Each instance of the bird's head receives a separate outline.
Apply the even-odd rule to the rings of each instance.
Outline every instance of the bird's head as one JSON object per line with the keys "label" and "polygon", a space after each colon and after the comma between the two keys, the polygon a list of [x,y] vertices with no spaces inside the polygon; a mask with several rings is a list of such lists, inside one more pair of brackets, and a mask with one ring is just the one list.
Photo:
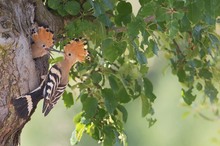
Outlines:
{"label": "bird's head", "polygon": [[37,31],[32,30],[32,52],[33,58],[37,57],[41,57],[45,55],[51,53],[49,52],[55,50],[52,48],[54,44],[54,37],[53,39],[54,35],[53,32],[49,30],[49,28],[41,26],[40,28],[39,26]]}
{"label": "bird's head", "polygon": [[71,64],[72,65],[77,62],[81,62],[85,61],[85,60],[88,56],[89,54],[87,48],[88,48],[88,44],[86,39],[80,38],[76,38],[72,40],[64,47],[64,49],[65,59],[69,61]]}

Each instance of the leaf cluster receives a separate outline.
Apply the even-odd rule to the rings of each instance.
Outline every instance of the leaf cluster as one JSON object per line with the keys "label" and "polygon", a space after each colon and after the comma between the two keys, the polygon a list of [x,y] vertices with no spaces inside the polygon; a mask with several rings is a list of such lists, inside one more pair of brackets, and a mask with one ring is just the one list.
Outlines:
{"label": "leaf cluster", "polygon": [[76,68],[73,68],[70,75],[71,80],[76,82],[69,84],[69,90],[63,95],[63,99],[67,108],[74,104],[72,90],[76,88],[79,89],[79,95],[74,95],[75,100],[79,100],[83,107],[81,112],[73,118],[76,127],[72,134],[71,142],[73,145],[78,143],[85,132],[96,140],[100,142],[105,146],[111,146],[115,144],[126,145],[126,137],[124,133],[124,123],[127,121],[128,115],[125,104],[137,99],[141,99],[142,114],[149,122],[149,126],[153,125],[156,121],[152,116],[154,112],[152,105],[155,99],[157,98],[153,92],[153,86],[147,75],[149,69],[148,64],[148,59],[158,55],[159,51],[166,55],[166,59],[170,61],[170,66],[172,73],[178,77],[178,81],[182,84],[182,97],[186,104],[190,105],[200,96],[203,102],[209,101],[212,104],[217,103],[218,99],[218,92],[217,88],[220,74],[219,69],[219,37],[214,31],[215,20],[219,13],[220,2],[216,0],[138,0],[141,6],[136,15],[133,14],[133,7],[130,2],[122,0],[47,0],[46,5],[56,13],[61,16],[66,20],[65,31],[62,35],[66,38],[56,45],[62,48],[66,41],[75,37],[83,36],[89,40],[91,60],[81,64],[77,64]]}

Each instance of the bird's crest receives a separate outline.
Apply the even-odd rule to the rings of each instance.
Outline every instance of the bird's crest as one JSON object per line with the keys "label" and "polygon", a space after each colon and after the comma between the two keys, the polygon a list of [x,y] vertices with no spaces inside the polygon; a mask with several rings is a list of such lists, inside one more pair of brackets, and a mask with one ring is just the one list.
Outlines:
{"label": "bird's crest", "polygon": [[75,56],[77,61],[82,62],[86,60],[84,59],[89,59],[89,53],[87,49],[88,47],[88,43],[86,39],[82,38],[75,38],[69,42],[64,48],[64,51],[67,56],[69,51],[71,53]]}
{"label": "bird's crest", "polygon": [[32,30],[32,39],[33,43],[34,43],[41,46],[43,48],[48,49],[46,48],[51,48],[54,44],[54,37],[53,39],[54,35],[53,32],[49,30],[49,28],[41,26],[40,28],[39,26],[37,31]]}

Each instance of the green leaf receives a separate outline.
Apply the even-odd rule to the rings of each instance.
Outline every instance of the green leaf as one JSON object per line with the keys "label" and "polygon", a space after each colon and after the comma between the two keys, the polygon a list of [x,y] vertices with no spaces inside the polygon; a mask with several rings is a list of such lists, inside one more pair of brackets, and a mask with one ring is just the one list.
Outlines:
{"label": "green leaf", "polygon": [[196,23],[201,20],[201,18],[203,14],[202,12],[203,6],[200,5],[204,2],[202,1],[197,1],[199,2],[194,2],[194,3],[188,6],[188,11],[187,16],[191,22],[195,24]]}
{"label": "green leaf", "polygon": [[80,9],[80,4],[78,2],[74,1],[68,1],[64,6],[65,10],[71,15],[77,15],[79,13]]}
{"label": "green leaf", "polygon": [[[92,127],[93,129],[90,128],[90,133],[87,132],[92,138],[98,141],[99,139],[100,141],[99,130],[97,127],[94,126]],[[87,129],[87,131],[88,131],[88,130]]]}
{"label": "green leaf", "polygon": [[110,75],[109,78],[109,83],[111,87],[111,88],[113,91],[114,92],[117,94],[119,87],[118,83],[118,79],[116,79],[116,77],[112,75]]}
{"label": "green leaf", "polygon": [[212,74],[208,69],[203,68],[199,70],[199,76],[202,78],[209,79],[209,80],[213,77]]}
{"label": "green leaf", "polygon": [[94,16],[98,17],[99,15],[104,14],[103,8],[101,6],[99,2],[95,1],[93,1],[93,6],[95,11],[94,12]]}
{"label": "green leaf", "polygon": [[102,75],[98,72],[92,72],[91,77],[92,80],[94,84],[98,84],[102,79]]}
{"label": "green leaf", "polygon": [[120,26],[126,25],[131,22],[131,15],[130,14],[126,15],[119,15],[121,14],[115,16],[115,23]]}
{"label": "green leaf", "polygon": [[139,63],[142,64],[146,64],[147,63],[147,59],[144,53],[144,52],[137,50],[136,52],[136,56]]}
{"label": "green leaf", "polygon": [[102,108],[98,108],[98,111],[96,116],[94,117],[98,120],[101,121],[106,117],[104,116],[108,115],[107,111],[106,110]]}
{"label": "green leaf", "polygon": [[123,121],[126,123],[128,115],[128,113],[125,107],[121,105],[118,105],[117,107],[120,112],[122,113],[123,117]]}
{"label": "green leaf", "polygon": [[127,46],[127,42],[125,41],[120,41],[122,42],[117,42],[116,47],[117,45],[118,55],[119,56],[121,56],[125,51]]}
{"label": "green leaf", "polygon": [[124,53],[125,50],[127,45],[126,42],[115,42],[111,39],[107,38],[109,39],[104,40],[102,43],[102,44],[101,48],[103,52],[103,57],[108,60],[108,61],[113,62]]}
{"label": "green leaf", "polygon": [[182,83],[186,81],[186,74],[184,69],[179,69],[177,73],[177,75],[180,83],[181,81]]}
{"label": "green leaf", "polygon": [[178,21],[174,19],[173,21],[172,19],[168,25],[169,31],[169,36],[171,39],[175,37],[178,32],[179,28]]}
{"label": "green leaf", "polygon": [[132,8],[131,4],[129,3],[130,2],[120,1],[117,6],[116,8],[118,12],[117,16],[116,14],[115,17],[115,23],[120,26],[125,25],[126,25],[131,22],[131,18]]}
{"label": "green leaf", "polygon": [[78,142],[76,134],[76,130],[75,129],[72,133],[70,140],[71,145],[76,145]]}
{"label": "green leaf", "polygon": [[69,38],[73,37],[74,32],[76,32],[77,28],[76,29],[77,25],[76,22],[72,21],[68,23],[65,27],[66,33],[67,31],[67,35]]}
{"label": "green leaf", "polygon": [[81,139],[85,130],[85,125],[80,123],[79,122],[76,126],[76,128],[72,133],[70,140],[71,145],[76,145]]}
{"label": "green leaf", "polygon": [[183,18],[184,14],[183,12],[177,12],[173,14],[173,18],[179,20],[181,20]]}
{"label": "green leaf", "polygon": [[142,103],[142,117],[144,117],[150,112],[151,106],[151,105],[147,96],[142,95],[141,97]]}
{"label": "green leaf", "polygon": [[107,39],[103,41],[102,44],[101,49],[102,47],[103,53],[103,57],[107,59],[108,61],[113,62],[118,58],[116,57],[118,57],[113,44],[114,44],[114,41],[111,39]]}
{"label": "green leaf", "polygon": [[187,16],[185,15],[184,15],[181,21],[180,26],[180,30],[183,31],[191,31],[192,27],[191,29],[191,26],[190,22]]}
{"label": "green leaf", "polygon": [[103,146],[113,146],[113,145],[115,142],[115,136],[113,128],[110,126],[105,126],[104,128],[104,132],[105,134],[104,139]]}
{"label": "green leaf", "polygon": [[170,22],[170,16],[167,12],[167,9],[163,7],[158,7],[156,11],[156,19],[158,22],[167,21],[169,20]]}
{"label": "green leaf", "polygon": [[208,81],[206,82],[205,83],[205,90],[204,88],[205,92],[205,93],[209,98],[211,102],[211,103],[215,103],[213,102],[218,101],[217,94],[218,96],[218,91],[213,84],[209,81]]}
{"label": "green leaf", "polygon": [[67,15],[68,15],[67,11],[65,10],[64,5],[59,5],[58,9],[57,10],[59,14],[63,17]]}
{"label": "green leaf", "polygon": [[202,61],[197,59],[192,59],[194,60],[190,62],[190,64],[194,69],[195,67],[198,68],[202,67]]}
{"label": "green leaf", "polygon": [[63,0],[48,0],[48,5],[50,8],[55,10],[58,9],[62,1]]}
{"label": "green leaf", "polygon": [[156,5],[155,7],[155,2],[150,2],[141,7],[139,11],[138,12],[138,16],[141,17],[145,17],[153,15],[155,13],[155,9]]}
{"label": "green leaf", "polygon": [[92,7],[92,6],[89,1],[86,1],[83,5],[83,9],[86,11],[90,10]]}
{"label": "green leaf", "polygon": [[151,102],[155,102],[153,101],[157,98],[156,97],[153,92],[153,86],[150,80],[146,78],[143,78],[144,84],[144,89],[145,95],[150,101]]}
{"label": "green leaf", "polygon": [[98,103],[97,99],[96,99],[92,97],[90,97],[86,98],[86,99],[83,103],[83,109],[85,112],[85,116],[88,118],[92,118],[95,114],[97,109]]}
{"label": "green leaf", "polygon": [[106,106],[107,111],[111,114],[113,113],[116,108],[118,104],[114,94],[112,90],[108,88],[104,88],[102,91],[102,95],[104,98],[105,108]]}
{"label": "green leaf", "polygon": [[51,59],[49,60],[50,64],[54,64],[61,61],[62,59],[63,61],[63,57],[58,57],[54,59]]}
{"label": "green leaf", "polygon": [[124,16],[132,13],[132,4],[131,6],[130,2],[120,1],[117,6],[116,8],[118,12],[120,15],[124,15]]}
{"label": "green leaf", "polygon": [[66,90],[63,95],[63,100],[66,107],[69,108],[74,104],[73,96],[71,92],[67,93]]}
{"label": "green leaf", "polygon": [[198,91],[201,91],[203,87],[201,83],[197,83],[196,87]]}
{"label": "green leaf", "polygon": [[218,38],[214,35],[212,34],[207,35],[209,36],[209,38],[213,44],[219,44],[220,42]]}
{"label": "green leaf", "polygon": [[143,28],[145,24],[143,24],[143,21],[139,19],[135,19],[135,20],[128,24],[128,36],[129,34],[130,38],[132,38],[132,39],[137,37],[142,26]]}
{"label": "green leaf", "polygon": [[81,94],[79,97],[82,103],[88,98],[88,94]]}
{"label": "green leaf", "polygon": [[112,10],[113,8],[113,4],[112,0],[103,0],[105,4],[108,8]]}
{"label": "green leaf", "polygon": [[140,5],[142,6],[149,1],[143,0],[139,0]]}
{"label": "green leaf", "polygon": [[192,32],[194,40],[196,41],[200,41],[200,40],[202,36],[201,33],[202,35],[203,27],[200,25],[198,25],[193,28],[193,32]]}
{"label": "green leaf", "polygon": [[82,112],[78,113],[78,114],[74,116],[73,120],[74,124],[78,124],[81,120],[81,119],[83,112]]}
{"label": "green leaf", "polygon": [[192,89],[194,88],[191,88],[187,90],[187,91],[183,89],[182,90],[182,96],[186,104],[187,103],[189,105],[191,105],[194,100],[196,99],[196,95],[193,95],[192,93]]}
{"label": "green leaf", "polygon": [[153,52],[155,55],[159,55],[158,54],[159,49],[157,43],[154,42],[153,48]]}
{"label": "green leaf", "polygon": [[120,79],[113,75],[110,75],[108,79],[109,79],[109,83],[111,87],[112,91],[113,89],[114,94],[120,103],[126,103],[130,101],[131,99],[125,88],[123,84],[120,80]]}
{"label": "green leaf", "polygon": [[86,133],[90,135],[93,139],[98,140],[100,140],[99,133],[99,131],[97,127],[92,123],[93,124],[89,124],[86,128]]}
{"label": "green leaf", "polygon": [[105,26],[111,27],[112,24],[109,18],[106,14],[100,14],[98,17],[99,20],[104,24],[105,24]]}

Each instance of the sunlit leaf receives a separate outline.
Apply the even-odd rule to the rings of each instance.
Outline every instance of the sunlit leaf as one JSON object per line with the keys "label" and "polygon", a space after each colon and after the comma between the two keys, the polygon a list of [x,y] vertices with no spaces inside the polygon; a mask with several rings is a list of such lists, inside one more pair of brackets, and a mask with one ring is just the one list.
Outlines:
{"label": "sunlit leaf", "polygon": [[71,145],[76,145],[81,139],[85,130],[85,125],[83,124],[78,123],[76,126],[76,128],[72,133],[72,137],[71,135],[70,141]]}

